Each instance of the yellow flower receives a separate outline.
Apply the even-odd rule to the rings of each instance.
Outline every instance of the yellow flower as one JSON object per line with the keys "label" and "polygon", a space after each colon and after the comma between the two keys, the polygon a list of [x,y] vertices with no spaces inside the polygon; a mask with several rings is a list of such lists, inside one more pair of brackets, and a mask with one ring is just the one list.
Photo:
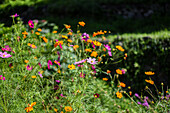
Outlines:
{"label": "yellow flower", "polygon": [[91,53],[91,57],[92,56],[96,57],[98,55],[96,51],[94,51]]}
{"label": "yellow flower", "polygon": [[85,49],[86,52],[91,52],[93,50],[89,49]]}
{"label": "yellow flower", "polygon": [[53,33],[57,33],[57,31],[53,31]]}
{"label": "yellow flower", "polygon": [[95,40],[94,42],[93,40],[93,44],[97,46],[101,46],[101,43]]}
{"label": "yellow flower", "polygon": [[107,78],[103,78],[104,81],[107,81],[109,79]]}
{"label": "yellow flower", "polygon": [[30,43],[26,44],[29,46],[32,44]]}
{"label": "yellow flower", "polygon": [[85,23],[83,21],[78,23],[80,24],[80,25],[84,27]]}
{"label": "yellow flower", "polygon": [[62,35],[62,38],[68,39],[69,38],[65,35]]}
{"label": "yellow flower", "polygon": [[36,78],[36,76],[32,76],[32,78]]}
{"label": "yellow flower", "polygon": [[116,46],[117,49],[121,51],[125,51],[124,50],[121,46]]}
{"label": "yellow flower", "polygon": [[144,73],[147,75],[154,75],[155,73],[151,71],[149,71]]}
{"label": "yellow flower", "polygon": [[36,30],[40,32],[43,30],[39,28]]}
{"label": "yellow flower", "polygon": [[36,55],[34,58],[35,59],[37,59]]}
{"label": "yellow flower", "polygon": [[116,73],[122,75],[122,72],[119,68],[118,70],[117,68]]}
{"label": "yellow flower", "polygon": [[72,110],[71,106],[65,106],[65,108],[64,108],[66,112],[71,112]]}
{"label": "yellow flower", "polygon": [[72,70],[73,69],[75,69],[75,65],[71,64],[72,65],[68,65],[68,68]]}
{"label": "yellow flower", "polygon": [[116,94],[118,98],[122,98],[122,96],[123,98],[122,93],[119,92],[119,90],[117,93],[116,91]]}

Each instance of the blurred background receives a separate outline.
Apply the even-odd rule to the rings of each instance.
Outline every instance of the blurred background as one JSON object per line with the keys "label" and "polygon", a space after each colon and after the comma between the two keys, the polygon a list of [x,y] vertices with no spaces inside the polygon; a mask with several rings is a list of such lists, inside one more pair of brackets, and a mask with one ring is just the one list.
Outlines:
{"label": "blurred background", "polygon": [[[46,20],[50,23],[55,23],[59,27],[58,32],[65,26],[62,24],[67,24],[71,25],[72,30],[76,32],[76,28],[79,21],[83,21],[87,24],[81,30],[81,32],[86,32],[90,34],[99,30],[104,30],[111,31],[111,36],[107,36],[107,38],[112,39],[112,44],[117,45],[123,46],[128,54],[127,59],[117,65],[113,65],[109,66],[108,70],[115,70],[119,67],[124,67],[128,70],[125,77],[121,76],[120,78],[122,82],[126,83],[128,85],[132,86],[132,90],[136,92],[140,92],[139,88],[140,89],[144,89],[145,85],[149,85],[144,80],[149,78],[143,73],[146,71],[153,71],[157,74],[151,77],[155,82],[159,89],[161,89],[161,81],[165,84],[165,92],[167,87],[166,86],[170,84],[168,81],[168,76],[170,72],[170,59],[169,61],[170,55],[170,0],[0,0],[0,23],[4,23],[4,25],[0,24],[0,35],[9,30],[8,26],[12,26],[12,20],[9,16],[18,13],[26,25],[29,19],[33,20],[35,19],[42,20]],[[115,72],[112,71],[113,76]],[[154,88],[153,85],[149,87]],[[8,29],[4,28],[7,27]]]}
{"label": "blurred background", "polygon": [[152,32],[166,29],[170,29],[170,0],[0,0],[0,23],[5,23],[6,26],[10,26],[12,22],[9,17],[11,14],[18,13],[22,19],[26,22],[30,19],[44,19],[50,22],[55,23],[62,29],[64,23],[72,25],[73,30],[79,21],[84,21],[88,27],[85,27],[85,31],[89,33],[102,29],[103,30],[109,30],[113,33],[148,33]]}

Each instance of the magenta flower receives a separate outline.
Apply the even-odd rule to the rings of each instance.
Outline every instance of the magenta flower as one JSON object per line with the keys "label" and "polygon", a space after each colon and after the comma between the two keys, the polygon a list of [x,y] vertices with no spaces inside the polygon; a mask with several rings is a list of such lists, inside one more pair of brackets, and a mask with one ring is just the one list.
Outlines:
{"label": "magenta flower", "polygon": [[85,33],[83,33],[81,37],[83,38],[81,39],[87,41],[90,37],[89,38],[89,34]]}
{"label": "magenta flower", "polygon": [[125,70],[124,69],[121,70],[123,75],[124,73],[125,75]]}
{"label": "magenta flower", "polygon": [[34,28],[34,24],[32,20],[29,20],[28,23],[29,27]]}
{"label": "magenta flower", "polygon": [[139,98],[140,99],[142,98],[136,93],[135,92],[135,96]]}
{"label": "magenta flower", "polygon": [[61,97],[66,97],[62,94],[60,94]]}
{"label": "magenta flower", "polygon": [[1,74],[0,76],[0,80],[6,80],[5,77],[4,78]]}
{"label": "magenta flower", "polygon": [[111,51],[108,51],[109,56],[113,56],[112,55]]}
{"label": "magenta flower", "polygon": [[56,80],[57,83],[60,83],[60,80]]}
{"label": "magenta flower", "polygon": [[111,51],[111,49],[109,45],[108,44],[103,46],[109,51]]}
{"label": "magenta flower", "polygon": [[83,65],[78,64],[77,66],[79,67],[83,67]]}
{"label": "magenta flower", "polygon": [[7,54],[7,52],[2,53],[1,51],[0,53],[0,57],[4,58],[8,58],[13,56],[9,54]]}
{"label": "magenta flower", "polygon": [[37,64],[41,67],[39,68],[42,68],[42,66],[40,62]]}
{"label": "magenta flower", "polygon": [[39,72],[38,73],[41,78],[43,78],[42,74]]}
{"label": "magenta flower", "polygon": [[10,49],[9,45],[5,45],[5,48],[2,48],[2,51],[11,51],[11,47]]}
{"label": "magenta flower", "polygon": [[80,76],[81,78],[85,78],[85,73],[84,75],[81,71]]}
{"label": "magenta flower", "polygon": [[95,58],[92,59],[90,56],[88,59],[87,57],[87,62],[94,65],[95,64],[97,64],[98,60],[97,62]]}
{"label": "magenta flower", "polygon": [[50,65],[52,65],[52,64],[51,60],[48,60],[48,69],[50,69]]}
{"label": "magenta flower", "polygon": [[26,68],[29,72],[30,71],[33,69],[33,65],[31,68],[28,64]]}
{"label": "magenta flower", "polygon": [[16,12],[15,15],[11,15],[10,17],[18,17],[19,16]]}

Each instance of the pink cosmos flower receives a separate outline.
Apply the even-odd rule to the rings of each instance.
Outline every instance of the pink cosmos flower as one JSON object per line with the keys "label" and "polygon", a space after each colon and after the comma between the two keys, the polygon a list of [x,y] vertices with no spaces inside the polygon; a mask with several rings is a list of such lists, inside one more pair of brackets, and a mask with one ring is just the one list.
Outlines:
{"label": "pink cosmos flower", "polygon": [[39,76],[42,78],[43,78],[42,74],[40,73],[42,72],[38,72]]}
{"label": "pink cosmos flower", "polygon": [[81,37],[83,38],[81,39],[87,41],[90,37],[89,38],[89,34],[85,33],[83,33]]}
{"label": "pink cosmos flower", "polygon": [[11,15],[10,17],[18,17],[19,16],[16,12],[15,15]]}
{"label": "pink cosmos flower", "polygon": [[28,23],[29,27],[34,28],[34,24],[32,20],[29,20]]}
{"label": "pink cosmos flower", "polygon": [[1,51],[0,53],[0,57],[4,58],[8,58],[13,56],[9,54],[7,54],[7,52],[2,53]]}
{"label": "pink cosmos flower", "polygon": [[109,45],[107,44],[103,46],[109,51],[111,51],[111,49]]}
{"label": "pink cosmos flower", "polygon": [[78,64],[77,66],[79,67],[83,67],[83,65]]}
{"label": "pink cosmos flower", "polygon": [[90,56],[88,59],[87,57],[87,62],[94,65],[95,64],[97,64],[98,60],[97,62],[95,58],[92,59]]}
{"label": "pink cosmos flower", "polygon": [[48,60],[48,69],[50,69],[50,65],[52,65],[52,61],[50,60]]}
{"label": "pink cosmos flower", "polygon": [[4,78],[1,74],[0,76],[0,80],[6,80],[5,77]]}
{"label": "pink cosmos flower", "polygon": [[2,51],[11,51],[11,47],[10,49],[9,45],[5,45],[5,48],[2,48]]}
{"label": "pink cosmos flower", "polygon": [[30,71],[33,69],[33,65],[31,68],[28,64],[26,68],[29,72]]}
{"label": "pink cosmos flower", "polygon": [[108,51],[109,56],[113,56],[112,55],[111,51]]}

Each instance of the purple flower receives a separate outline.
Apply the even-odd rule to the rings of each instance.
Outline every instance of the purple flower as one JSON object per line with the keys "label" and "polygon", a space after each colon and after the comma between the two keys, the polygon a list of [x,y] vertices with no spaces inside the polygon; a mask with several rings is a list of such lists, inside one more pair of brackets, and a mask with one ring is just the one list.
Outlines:
{"label": "purple flower", "polygon": [[137,102],[137,104],[141,105],[141,102]]}
{"label": "purple flower", "polygon": [[98,98],[99,96],[99,94],[97,93],[93,95],[95,96],[93,97]]}
{"label": "purple flower", "polygon": [[19,16],[16,12],[15,15],[11,15],[11,17],[18,17]]}
{"label": "purple flower", "polygon": [[29,20],[28,23],[29,27],[34,28],[34,24],[32,20]]}
{"label": "purple flower", "polygon": [[39,76],[42,78],[43,78],[42,74],[40,73],[42,72],[38,72]]}
{"label": "purple flower", "polygon": [[109,45],[108,44],[103,46],[109,51],[111,51],[111,49]]}
{"label": "purple flower", "polygon": [[79,67],[83,67],[83,65],[78,64],[77,66]]}
{"label": "purple flower", "polygon": [[13,56],[9,54],[7,54],[7,52],[2,53],[1,51],[0,53],[0,57],[4,58],[8,58]]}
{"label": "purple flower", "polygon": [[60,80],[56,80],[57,83],[60,83]]}
{"label": "purple flower", "polygon": [[86,61],[86,59],[83,59],[83,60],[76,62],[73,64],[78,64],[82,63]]}
{"label": "purple flower", "polygon": [[149,105],[147,101],[145,101],[142,105],[146,107],[147,107],[148,110],[149,106]]}
{"label": "purple flower", "polygon": [[135,92],[135,96],[139,98],[140,99],[142,98],[136,93]]}
{"label": "purple flower", "polygon": [[83,38],[81,39],[87,41],[89,38],[89,34],[85,33],[83,33],[81,37]]}
{"label": "purple flower", "polygon": [[87,62],[94,65],[95,64],[97,64],[98,60],[97,62],[95,58],[92,59],[90,56],[87,60]]}
{"label": "purple flower", "polygon": [[9,67],[12,67],[12,63],[11,64],[10,62]]}

